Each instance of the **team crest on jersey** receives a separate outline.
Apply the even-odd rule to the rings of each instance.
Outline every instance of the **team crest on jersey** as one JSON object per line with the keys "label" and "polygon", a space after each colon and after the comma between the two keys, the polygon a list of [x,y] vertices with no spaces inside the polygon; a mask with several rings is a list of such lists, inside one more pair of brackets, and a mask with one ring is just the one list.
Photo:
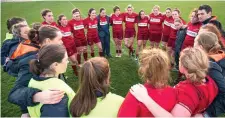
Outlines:
{"label": "team crest on jersey", "polygon": [[84,25],[76,25],[78,26],[74,26],[74,30],[77,30],[84,29]]}
{"label": "team crest on jersey", "polygon": [[170,27],[171,25],[172,24],[166,21],[164,21],[164,23],[165,25]]}
{"label": "team crest on jersey", "polygon": [[188,30],[187,29],[187,33],[186,34],[192,37],[195,37],[199,34],[198,33]]}
{"label": "team crest on jersey", "polygon": [[97,28],[97,24],[93,25],[89,25],[89,29],[90,28],[92,29]]}
{"label": "team crest on jersey", "polygon": [[138,26],[143,27],[147,26],[147,23],[138,23]]}
{"label": "team crest on jersey", "polygon": [[133,18],[127,18],[126,16],[126,21],[129,22],[134,22],[136,20]]}
{"label": "team crest on jersey", "polygon": [[160,19],[152,18],[151,17],[150,22],[160,22]]}
{"label": "team crest on jersey", "polygon": [[71,36],[72,33],[70,32],[62,32],[62,36],[65,37]]}
{"label": "team crest on jersey", "polygon": [[100,25],[107,25],[108,24],[106,20],[105,22],[100,22]]}
{"label": "team crest on jersey", "polygon": [[176,28],[174,24],[171,24],[171,28],[176,30]]}
{"label": "team crest on jersey", "polygon": [[122,21],[113,21],[113,24],[122,24]]}

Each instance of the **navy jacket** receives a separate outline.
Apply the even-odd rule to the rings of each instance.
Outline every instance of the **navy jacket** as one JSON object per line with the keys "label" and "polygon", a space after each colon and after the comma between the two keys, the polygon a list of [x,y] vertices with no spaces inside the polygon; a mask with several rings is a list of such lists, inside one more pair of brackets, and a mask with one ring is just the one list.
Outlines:
{"label": "navy jacket", "polygon": [[[23,59],[19,61],[18,65],[19,67],[19,71],[17,79],[14,86],[11,90],[8,97],[8,101],[15,104],[20,106],[23,113],[27,113],[27,106],[34,106],[38,104],[33,102],[33,95],[37,94],[36,93],[41,91],[41,90],[34,88],[29,88],[28,85],[30,81],[34,76],[29,70],[29,64],[30,60],[38,58],[37,57],[37,52],[36,54],[30,55]],[[59,78],[63,80],[65,79],[63,78]],[[59,77],[63,77],[65,76],[61,76]]]}
{"label": "navy jacket", "polygon": [[183,42],[185,39],[187,28],[183,29],[178,30],[176,39],[175,44],[175,51],[174,49],[175,53],[174,54],[175,58],[176,68],[178,68],[179,61],[179,57],[183,43]]}
{"label": "navy jacket", "polygon": [[27,111],[26,107],[29,106],[33,106],[39,103],[33,103],[33,95],[40,91],[39,89],[31,88],[28,87],[29,82],[33,75],[29,70],[29,61],[33,59],[36,59],[36,53],[35,55],[31,55],[19,61],[18,65],[19,67],[18,76],[15,83],[14,87],[11,90],[8,97],[8,101],[15,104],[20,106],[23,113],[27,113]]}
{"label": "navy jacket", "polygon": [[[108,35],[110,34],[109,30],[110,26],[110,17],[106,15],[105,18],[106,16],[107,22],[109,24],[105,25],[100,25],[100,15],[97,16],[98,24],[98,32],[101,33],[102,33],[102,31]],[[100,36],[101,36],[101,35],[100,34]]]}
{"label": "navy jacket", "polygon": [[21,41],[23,39],[17,38],[12,38],[14,39],[6,40],[4,41],[1,48],[1,65],[4,66],[6,62],[5,62],[7,57],[10,57],[16,49],[18,45]]}
{"label": "navy jacket", "polygon": [[225,58],[223,59],[222,59],[215,63],[217,63],[222,69],[222,73],[224,77],[225,75]]}

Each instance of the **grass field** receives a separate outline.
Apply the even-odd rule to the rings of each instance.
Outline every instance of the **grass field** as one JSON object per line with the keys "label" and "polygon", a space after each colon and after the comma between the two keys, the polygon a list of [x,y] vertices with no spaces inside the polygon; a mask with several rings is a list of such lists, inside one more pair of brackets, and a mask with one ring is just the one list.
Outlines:
{"label": "grass field", "polygon": [[[6,20],[11,17],[16,16],[25,18],[30,25],[33,22],[41,22],[42,20],[40,15],[40,11],[45,8],[48,8],[52,10],[54,14],[56,21],[57,15],[62,13],[66,15],[70,20],[72,16],[71,14],[71,10],[76,7],[80,9],[82,13],[82,18],[87,16],[88,9],[92,7],[97,9],[97,13],[99,11],[98,9],[102,7],[106,8],[108,14],[111,14],[113,6],[118,5],[121,7],[121,11],[124,11],[124,9],[128,4],[132,4],[135,8],[135,12],[139,12],[143,8],[147,14],[149,14],[153,6],[157,4],[161,7],[161,10],[163,10],[167,7],[175,8],[175,7],[180,9],[182,13],[182,16],[187,22],[190,11],[194,8],[202,4],[209,4],[213,9],[213,14],[217,16],[219,21],[225,26],[225,17],[224,13],[225,7],[225,2],[203,1],[195,2],[196,1],[165,2],[141,1],[143,2],[134,1],[130,2],[126,1],[122,2],[115,1],[105,2],[107,1],[101,2],[94,1],[86,2],[78,2],[74,1],[70,2],[66,1],[60,1],[62,2],[56,1],[58,2],[26,2],[12,3],[14,2],[8,3],[1,3],[1,15],[2,13],[1,20],[1,41],[5,40],[5,33],[7,32],[6,27]],[[122,58],[113,58],[109,59],[111,70],[111,91],[122,96],[125,96],[129,89],[131,85],[141,82],[138,75],[137,71],[138,67],[134,59],[129,58],[127,53],[127,49],[123,46],[123,50],[124,54]],[[13,86],[16,79],[12,77],[8,76],[8,74],[1,71],[1,117],[20,117],[21,113],[18,107],[12,104],[7,101],[7,97],[10,90]],[[69,77],[68,84],[76,91],[78,83],[78,79],[72,74],[72,70],[70,66],[66,74]],[[114,57],[115,53],[115,47],[113,42],[111,38],[111,53]],[[172,73],[172,77],[175,78],[176,73]],[[135,46],[136,48],[136,41]]]}

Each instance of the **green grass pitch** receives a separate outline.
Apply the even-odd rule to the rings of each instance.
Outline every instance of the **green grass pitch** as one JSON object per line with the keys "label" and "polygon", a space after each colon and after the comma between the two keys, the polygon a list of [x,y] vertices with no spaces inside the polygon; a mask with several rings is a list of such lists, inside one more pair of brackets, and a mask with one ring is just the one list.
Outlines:
{"label": "green grass pitch", "polygon": [[[162,13],[167,7],[176,8],[180,8],[182,16],[186,21],[190,21],[188,19],[189,14],[193,8],[197,8],[200,4],[209,4],[213,9],[213,15],[218,16],[218,20],[225,26],[225,17],[224,13],[225,7],[225,2],[207,1],[178,1],[174,2],[166,1],[168,2],[161,1],[155,2],[157,1],[140,1],[142,2],[134,1],[108,1],[110,2],[104,1],[105,2],[97,1],[88,1],[90,2],[74,1],[71,2],[67,1],[50,1],[46,2],[22,2],[14,3],[16,2],[4,3],[1,2],[1,41],[5,40],[5,33],[7,32],[6,25],[6,20],[11,17],[16,16],[25,18],[30,25],[33,22],[41,22],[42,18],[40,14],[40,11],[45,8],[48,8],[52,10],[56,20],[58,15],[62,13],[66,15],[69,20],[72,16],[71,14],[71,10],[76,7],[80,9],[82,13],[82,17],[86,17],[89,8],[95,8],[99,13],[99,8],[104,7],[107,11],[107,15],[111,15],[113,6],[118,5],[121,7],[121,11],[125,11],[125,7],[129,4],[133,5],[135,9],[133,10],[138,13],[141,9],[145,10],[146,14],[149,14],[151,10],[154,5],[160,5]],[[129,89],[131,85],[141,82],[137,72],[138,66],[134,60],[128,57],[127,50],[123,45],[123,50],[124,54],[123,54],[122,58],[113,58],[109,59],[111,70],[111,91],[122,96],[125,96]],[[7,101],[7,97],[10,90],[13,86],[16,78],[10,77],[8,74],[1,71],[1,117],[20,117],[21,113],[18,106],[12,104]],[[72,70],[70,66],[69,67],[65,75],[68,76],[68,84],[76,91],[78,83],[78,78],[73,76]],[[111,54],[115,57],[115,46],[111,37]],[[172,78],[175,78],[176,73],[172,73]],[[136,39],[134,44],[136,48]],[[149,41],[148,44],[149,47]]]}

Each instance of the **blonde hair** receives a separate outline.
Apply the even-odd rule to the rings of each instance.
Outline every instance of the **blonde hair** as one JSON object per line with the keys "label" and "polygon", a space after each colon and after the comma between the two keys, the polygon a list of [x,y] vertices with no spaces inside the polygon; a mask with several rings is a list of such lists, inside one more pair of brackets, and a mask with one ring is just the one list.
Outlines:
{"label": "blonde hair", "polygon": [[198,10],[199,9],[195,8],[190,12],[189,17],[190,18],[191,17],[193,12],[194,12],[196,17],[198,16]]}
{"label": "blonde hair", "polygon": [[130,9],[134,10],[134,7],[130,4],[126,7],[125,11],[126,10],[129,8],[132,8]]}
{"label": "blonde hair", "polygon": [[220,51],[221,47],[222,46],[220,46],[218,38],[216,34],[211,32],[206,31],[204,32],[199,33],[195,39],[197,41],[198,45],[202,46],[203,48],[206,52],[206,53],[211,54],[217,53],[219,49]]}
{"label": "blonde hair", "polygon": [[19,37],[21,36],[21,28],[25,27],[29,27],[28,26],[23,24],[17,23],[18,24],[14,24],[12,27],[12,32],[14,36]]}
{"label": "blonde hair", "polygon": [[160,6],[159,5],[155,5],[155,7],[154,5],[152,10],[156,9],[160,10]]}
{"label": "blonde hair", "polygon": [[139,72],[140,76],[142,76],[143,81],[147,82],[156,88],[160,88],[164,87],[168,84],[169,76],[170,61],[168,56],[166,52],[160,49],[152,48],[154,49],[144,49],[140,54],[140,63]]}
{"label": "blonde hair", "polygon": [[201,83],[203,79],[205,79],[209,65],[209,61],[207,55],[202,49],[198,48],[186,48],[181,52],[180,61],[181,66],[182,66],[187,70],[187,74],[186,76],[191,82],[196,83]]}
{"label": "blonde hair", "polygon": [[225,48],[223,47],[225,46],[222,42],[223,39],[220,37],[222,37],[220,32],[218,28],[214,25],[209,23],[210,24],[203,25],[200,29],[200,30],[204,30],[215,33],[217,35],[219,42],[219,43],[221,46],[221,48]]}

